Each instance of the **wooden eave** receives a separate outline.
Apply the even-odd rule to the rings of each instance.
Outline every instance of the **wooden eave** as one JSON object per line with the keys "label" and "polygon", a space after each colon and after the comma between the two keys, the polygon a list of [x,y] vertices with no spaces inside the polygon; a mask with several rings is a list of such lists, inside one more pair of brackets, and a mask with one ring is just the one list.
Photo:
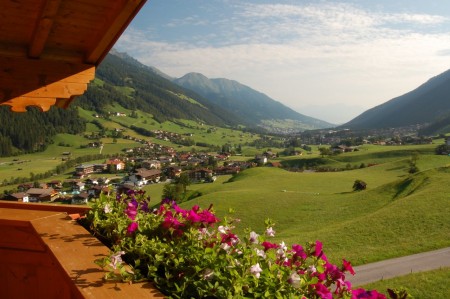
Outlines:
{"label": "wooden eave", "polygon": [[26,111],[26,106],[38,106],[41,110],[46,111],[52,106],[67,107],[75,96],[83,94],[86,90],[89,82],[94,79],[96,68],[147,0],[7,0],[0,2],[0,105],[9,105],[13,111]]}

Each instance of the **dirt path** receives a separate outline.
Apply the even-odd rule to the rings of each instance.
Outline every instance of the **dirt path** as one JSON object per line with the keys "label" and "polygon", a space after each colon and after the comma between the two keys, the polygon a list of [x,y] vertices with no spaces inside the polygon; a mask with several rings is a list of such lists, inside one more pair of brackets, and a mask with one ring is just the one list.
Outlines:
{"label": "dirt path", "polygon": [[450,267],[450,247],[432,251],[413,255],[391,259],[369,264],[354,267],[356,274],[353,276],[347,276],[347,279],[355,286],[362,285],[380,280],[401,276],[412,273],[434,270],[435,269]]}

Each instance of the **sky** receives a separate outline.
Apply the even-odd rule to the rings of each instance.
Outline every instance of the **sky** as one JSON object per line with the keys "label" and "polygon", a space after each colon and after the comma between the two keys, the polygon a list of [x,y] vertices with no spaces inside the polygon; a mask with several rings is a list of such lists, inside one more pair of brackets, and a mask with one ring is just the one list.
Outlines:
{"label": "sky", "polygon": [[149,0],[144,6],[115,45],[116,50],[127,53],[144,64],[155,67],[170,76],[178,78],[190,72],[198,72],[210,78],[225,78],[237,81],[265,94],[300,113],[334,123],[344,123],[364,111],[410,91],[450,68],[450,2],[446,0],[348,0],[344,1],[268,0]]}

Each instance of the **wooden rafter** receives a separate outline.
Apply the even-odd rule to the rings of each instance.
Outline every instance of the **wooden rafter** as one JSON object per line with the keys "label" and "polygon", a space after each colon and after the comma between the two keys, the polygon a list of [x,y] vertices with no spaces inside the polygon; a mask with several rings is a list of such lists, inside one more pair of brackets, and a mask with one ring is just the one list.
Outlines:
{"label": "wooden rafter", "polygon": [[37,24],[34,30],[31,43],[28,50],[28,56],[32,58],[38,58],[41,54],[43,50],[49,35],[54,22],[54,19],[58,11],[59,7],[61,3],[61,0],[47,0],[44,4],[42,11],[38,19]]}
{"label": "wooden rafter", "polygon": [[0,105],[9,105],[13,111],[26,111],[27,106],[37,106],[42,110],[46,111],[52,106],[67,107],[73,98],[84,93],[87,89],[88,83],[94,79],[96,68],[143,5],[147,0],[32,0],[0,1]]}
{"label": "wooden rafter", "polygon": [[118,10],[118,13],[116,14],[106,23],[107,29],[102,31],[103,33],[101,37],[95,37],[98,41],[93,49],[90,50],[87,54],[85,60],[86,63],[94,63],[102,59],[106,54],[104,51],[105,48],[110,49],[131,21],[132,19],[143,5],[146,1],[134,0],[127,0],[124,5],[122,9]]}

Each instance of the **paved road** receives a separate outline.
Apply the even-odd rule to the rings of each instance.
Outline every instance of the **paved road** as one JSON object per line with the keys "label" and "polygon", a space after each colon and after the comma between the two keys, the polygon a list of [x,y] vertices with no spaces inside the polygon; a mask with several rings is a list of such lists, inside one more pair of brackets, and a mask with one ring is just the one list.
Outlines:
{"label": "paved road", "polygon": [[432,270],[441,268],[450,267],[450,247],[437,250],[413,255],[402,257],[354,267],[356,273],[354,276],[346,274],[347,278],[354,286],[362,285],[384,279],[392,278],[398,276],[402,276],[407,274]]}

